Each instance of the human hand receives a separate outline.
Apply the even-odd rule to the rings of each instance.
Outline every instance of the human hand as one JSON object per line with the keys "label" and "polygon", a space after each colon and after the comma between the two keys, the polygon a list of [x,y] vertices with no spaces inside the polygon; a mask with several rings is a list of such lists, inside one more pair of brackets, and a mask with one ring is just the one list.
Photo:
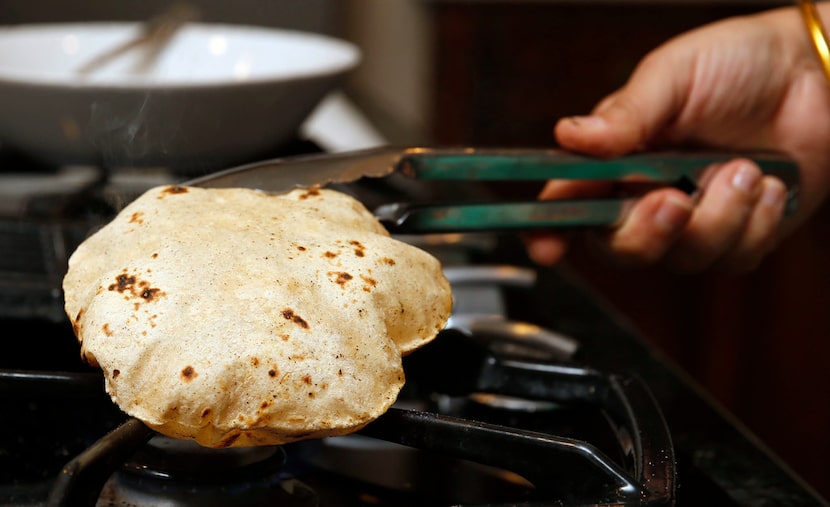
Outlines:
{"label": "human hand", "polygon": [[[614,157],[628,152],[673,147],[703,147],[736,151],[769,150],[782,152],[793,158],[801,168],[801,191],[798,211],[790,218],[782,219],[786,193],[782,181],[762,174],[756,164],[741,158],[708,170],[695,198],[675,189],[654,190],[642,197],[618,226],[608,231],[588,233],[612,261],[625,265],[663,264],[677,272],[696,272],[714,268],[735,272],[753,270],[784,236],[805,220],[827,195],[830,177],[830,86],[822,72],[797,9],[785,8],[747,17],[724,20],[681,35],[648,54],[637,67],[626,85],[600,102],[589,116],[560,119],[553,132],[562,148],[603,157]],[[548,265],[559,262],[574,239],[575,234],[547,231],[528,236],[528,251],[535,261]],[[557,199],[608,196],[609,186],[598,182],[552,180],[541,190],[540,199]],[[830,19],[830,10],[822,6],[824,17]]]}

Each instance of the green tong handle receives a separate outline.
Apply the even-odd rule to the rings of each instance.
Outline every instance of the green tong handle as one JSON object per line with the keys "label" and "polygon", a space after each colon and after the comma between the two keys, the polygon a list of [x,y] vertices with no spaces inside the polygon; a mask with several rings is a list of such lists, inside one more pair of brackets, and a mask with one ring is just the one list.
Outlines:
{"label": "green tong handle", "polygon": [[[796,208],[799,178],[798,167],[793,161],[775,154],[758,153],[749,155],[741,154],[673,153],[659,152],[631,155],[607,160],[556,151],[524,150],[430,150],[406,152],[396,169],[418,180],[494,181],[541,180],[554,179],[631,180],[661,183],[694,190],[702,174],[712,164],[723,163],[739,156],[750,158],[757,163],[763,172],[778,176],[788,187],[787,214]],[[618,222],[635,198],[521,202],[465,203],[415,205],[393,203],[376,208],[375,214],[386,226],[397,233],[410,234],[457,232],[525,230],[543,228],[562,228],[608,226]]]}

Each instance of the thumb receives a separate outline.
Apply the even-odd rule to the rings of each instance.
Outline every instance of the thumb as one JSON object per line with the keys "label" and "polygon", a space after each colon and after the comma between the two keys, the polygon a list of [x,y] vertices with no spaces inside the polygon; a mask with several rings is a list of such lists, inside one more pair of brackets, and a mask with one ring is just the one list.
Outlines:
{"label": "thumb", "polygon": [[[680,62],[669,60],[663,63],[660,58],[646,58],[636,69],[625,86],[603,99],[589,116],[577,116],[560,119],[554,129],[554,137],[563,148],[602,157],[611,157],[646,148],[653,143],[671,121],[677,117],[684,102],[683,91],[689,88],[686,84],[689,74]],[[680,73],[674,70],[680,66]]]}

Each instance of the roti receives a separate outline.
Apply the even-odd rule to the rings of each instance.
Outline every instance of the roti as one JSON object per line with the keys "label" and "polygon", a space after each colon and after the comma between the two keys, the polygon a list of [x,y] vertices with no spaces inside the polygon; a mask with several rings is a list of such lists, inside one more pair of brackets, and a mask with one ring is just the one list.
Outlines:
{"label": "roti", "polygon": [[107,393],[122,410],[164,435],[192,440],[209,447],[269,445],[355,432],[384,413],[395,401],[405,381],[401,357],[430,341],[444,327],[452,309],[451,291],[438,260],[425,251],[393,238],[360,202],[343,193],[325,189],[297,190],[280,196],[247,189],[208,189],[166,185],[145,192],[78,247],[71,257],[64,280],[65,308],[81,347],[82,359],[103,369]]}

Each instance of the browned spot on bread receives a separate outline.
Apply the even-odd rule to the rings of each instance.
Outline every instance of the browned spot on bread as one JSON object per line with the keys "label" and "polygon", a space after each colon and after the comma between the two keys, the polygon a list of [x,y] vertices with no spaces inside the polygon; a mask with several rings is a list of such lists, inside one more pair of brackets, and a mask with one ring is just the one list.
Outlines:
{"label": "browned spot on bread", "polygon": [[106,336],[112,336],[113,334],[112,330],[110,328],[109,323],[105,323],[102,327],[102,330]]}
{"label": "browned spot on bread", "polygon": [[308,385],[312,385],[312,379],[310,375],[307,374],[302,377],[302,381],[306,384]]}
{"label": "browned spot on bread", "polygon": [[115,282],[109,285],[107,290],[118,292],[129,297],[135,297],[147,302],[153,302],[166,294],[158,288],[151,287],[149,281],[140,280],[134,275],[128,274],[126,268],[124,272],[116,276]]}
{"label": "browned spot on bread", "polygon": [[131,215],[130,220],[129,218],[129,223],[134,223],[143,224],[144,222],[143,218],[144,214],[145,213],[141,211],[137,211]]}
{"label": "browned spot on bread", "polygon": [[348,242],[350,243],[349,244],[355,247],[354,254],[359,257],[363,257],[365,256],[365,252],[366,248],[363,244],[356,240],[352,240]]}
{"label": "browned spot on bread", "polygon": [[307,199],[311,197],[315,197],[320,195],[319,187],[315,186],[306,190],[304,193],[300,194],[298,198],[301,200],[303,200]]}
{"label": "browned spot on bread", "polygon": [[85,350],[82,350],[81,357],[84,362],[91,366],[99,366],[97,359],[92,353]]}
{"label": "browned spot on bread", "polygon": [[302,318],[294,313],[294,311],[290,309],[286,309],[281,312],[284,318],[293,322],[305,329],[308,329],[309,327],[308,323]]}
{"label": "browned spot on bread", "polygon": [[344,272],[329,272],[326,274],[330,277],[334,277],[333,281],[344,288],[346,283],[353,279],[353,277],[351,274]]}
{"label": "browned spot on bread", "polygon": [[124,292],[132,289],[136,282],[136,277],[125,274],[119,274],[116,278],[116,282],[108,287],[108,291],[113,291]]}
{"label": "browned spot on bread", "polygon": [[377,286],[378,282],[374,279],[370,277],[363,275],[361,275],[361,279],[365,282],[363,289],[366,292],[370,292],[373,288]]}
{"label": "browned spot on bread", "polygon": [[205,418],[209,416],[211,412],[211,410],[210,408],[206,408],[202,411],[201,416],[203,418]]}
{"label": "browned spot on bread", "polygon": [[72,321],[72,325],[74,333],[78,338],[82,342],[81,333],[82,328],[81,323],[81,319],[84,313],[84,309],[80,309],[77,313],[75,317]]}
{"label": "browned spot on bread", "polygon": [[120,375],[120,370],[116,369],[114,369],[112,373],[112,378],[115,379]]}
{"label": "browned spot on bread", "polygon": [[228,436],[221,441],[218,447],[223,448],[229,447],[230,446],[239,438],[240,434],[236,433]]}
{"label": "browned spot on bread", "polygon": [[268,375],[273,378],[275,378],[278,374],[278,370],[276,366],[273,367],[273,368],[268,371]]}
{"label": "browned spot on bread", "polygon": [[306,251],[307,249],[306,247],[299,245],[298,244],[297,249],[300,251]]}
{"label": "browned spot on bread", "polygon": [[156,288],[145,288],[141,293],[140,297],[145,300],[151,301],[157,297],[160,293],[160,289]]}
{"label": "browned spot on bread", "polygon": [[327,252],[324,252],[323,256],[330,259],[333,258],[337,257],[339,254],[335,252],[329,251],[325,251]]}
{"label": "browned spot on bread", "polygon": [[286,334],[283,334],[279,336],[282,340],[283,341],[288,341],[290,339],[290,335]]}
{"label": "browned spot on bread", "polygon": [[158,258],[159,254],[158,253],[154,253],[150,256],[154,259]]}
{"label": "browned spot on bread", "polygon": [[157,199],[162,199],[169,195],[181,194],[186,193],[189,191],[187,187],[175,185],[171,185],[164,188],[159,195]]}
{"label": "browned spot on bread", "polygon": [[294,354],[290,356],[289,355],[289,359],[293,361],[302,361],[306,359],[306,356],[302,354]]}
{"label": "browned spot on bread", "polygon": [[386,257],[382,258],[380,260],[381,263],[391,266],[393,266],[397,263],[396,262],[394,259]]}
{"label": "browned spot on bread", "polygon": [[197,374],[192,366],[188,365],[182,370],[181,375],[184,381],[188,382],[194,379],[197,375]]}

